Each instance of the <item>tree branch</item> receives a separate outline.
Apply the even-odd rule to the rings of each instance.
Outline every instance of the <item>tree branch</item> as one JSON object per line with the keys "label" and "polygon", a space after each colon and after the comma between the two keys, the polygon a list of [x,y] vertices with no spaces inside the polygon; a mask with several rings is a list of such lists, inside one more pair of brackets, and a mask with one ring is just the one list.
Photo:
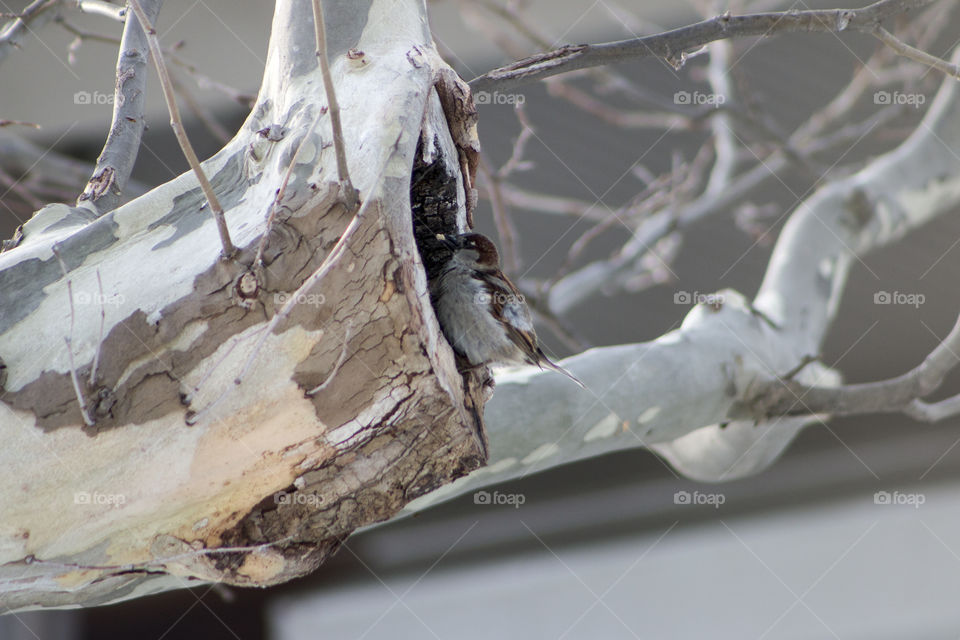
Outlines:
{"label": "tree branch", "polygon": [[[118,55],[112,119],[109,133],[92,175],[77,203],[101,216],[119,205],[137,157],[145,124],[144,109],[147,75],[146,71],[149,43],[140,19],[128,19],[125,24]],[[145,18],[151,25],[159,13],[163,0],[141,0]]]}
{"label": "tree branch", "polygon": [[357,206],[358,200],[358,195],[351,182],[348,169],[341,121],[340,110],[330,70],[327,48],[325,22],[320,0],[312,0],[316,42],[316,53],[322,74],[323,82],[328,102],[328,107],[333,134],[333,142],[336,156],[339,179],[343,187],[343,193],[349,207],[353,208]]}
{"label": "tree branch", "polygon": [[643,57],[658,57],[677,67],[682,66],[687,52],[695,50],[715,41],[732,37],[766,36],[778,33],[803,32],[820,32],[833,33],[873,31],[883,20],[929,4],[935,0],[881,0],[863,8],[759,13],[735,16],[728,13],[694,24],[659,34],[626,40],[592,45],[568,45],[546,53],[535,55],[489,72],[470,81],[473,92],[484,91],[505,90],[569,71],[616,63]]}
{"label": "tree branch", "polygon": [[953,64],[907,44],[902,41],[885,29],[879,26],[872,32],[879,40],[900,55],[940,71],[945,74],[956,78],[960,77],[960,66]]}
{"label": "tree branch", "polygon": [[236,250],[231,240],[225,220],[223,209],[206,175],[186,134],[176,101],[172,84],[155,31],[139,0],[128,0],[147,34],[148,41],[170,116],[170,124],[185,156],[198,181],[214,217],[220,238],[223,257],[231,257]]}
{"label": "tree branch", "polygon": [[38,28],[47,22],[53,15],[52,9],[61,4],[62,0],[35,0],[14,18],[0,29],[0,63],[14,49],[19,47],[20,40],[25,33]]}
{"label": "tree branch", "polygon": [[757,384],[745,397],[742,406],[743,413],[733,412],[732,417],[761,419],[776,416],[822,414],[849,415],[876,413],[907,413],[930,421],[944,417],[943,404],[937,410],[928,405],[923,409],[920,400],[939,388],[947,374],[960,363],[960,317],[948,335],[916,368],[897,377],[881,381],[832,387],[808,386],[789,379],[781,379]]}

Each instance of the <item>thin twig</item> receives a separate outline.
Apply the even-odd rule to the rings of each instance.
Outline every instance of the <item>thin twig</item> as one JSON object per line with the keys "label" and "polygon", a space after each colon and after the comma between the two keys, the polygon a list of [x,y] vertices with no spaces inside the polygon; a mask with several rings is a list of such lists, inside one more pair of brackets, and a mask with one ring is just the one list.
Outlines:
{"label": "thin twig", "polygon": [[100,324],[97,345],[91,367],[89,379],[89,384],[92,388],[96,383],[96,378],[105,326],[105,298],[101,275],[99,268],[97,268],[96,275],[98,284],[100,308]]}
{"label": "thin twig", "polygon": [[171,74],[171,79],[175,89],[179,94],[196,119],[206,128],[208,132],[222,144],[226,143],[233,137],[200,102],[196,98],[183,82],[182,83],[176,74]]}
{"label": "thin twig", "polygon": [[156,32],[140,4],[139,0],[128,0],[146,32],[151,52],[159,77],[170,116],[170,124],[186,158],[196,176],[213,214],[221,241],[223,257],[231,257],[235,252],[235,248],[231,241],[223,210],[186,134],[180,115],[169,74],[163,59],[163,55]]}
{"label": "thin twig", "polygon": [[0,62],[15,48],[19,48],[20,39],[26,32],[35,30],[52,17],[51,10],[61,4],[62,0],[35,0],[17,14],[15,18],[0,28]]}
{"label": "thin twig", "polygon": [[258,266],[262,266],[263,262],[263,257],[271,230],[285,193],[290,177],[295,166],[300,153],[306,141],[310,138],[309,131],[313,131],[315,128],[320,116],[319,115],[310,129],[302,138],[295,151],[290,163],[285,171],[283,179],[280,186],[277,190],[268,212],[265,230],[260,240],[254,260],[252,264]]}
{"label": "thin twig", "polygon": [[90,417],[86,409],[86,402],[79,383],[72,350],[72,341],[74,333],[75,323],[75,314],[73,296],[72,280],[69,278],[66,266],[60,254],[59,247],[55,244],[51,249],[58,262],[66,282],[69,301],[70,323],[69,335],[64,337],[67,350],[72,385],[74,389],[76,398],[82,418],[87,427],[95,425],[94,421]]}
{"label": "thin twig", "polygon": [[886,45],[900,55],[940,71],[949,76],[960,78],[960,66],[949,62],[906,44],[884,28],[878,26],[873,30],[873,35]]}
{"label": "thin twig", "polygon": [[[708,196],[712,196],[723,191],[732,181],[736,167],[738,147],[733,129],[733,122],[730,114],[723,110],[710,119],[713,134],[715,159],[704,194]],[[707,68],[708,80],[714,93],[716,101],[726,104],[734,99],[732,85],[729,74],[733,47],[729,41],[720,40],[709,44],[710,59]]]}
{"label": "thin twig", "polygon": [[517,274],[522,265],[517,240],[517,231],[502,194],[501,189],[502,179],[492,171],[485,156],[481,153],[478,168],[480,174],[487,184],[489,189],[488,193],[493,214],[494,223],[503,248],[504,267],[509,274]]}
{"label": "thin twig", "polygon": [[331,120],[339,180],[349,207],[354,208],[358,202],[358,194],[350,179],[340,117],[340,109],[336,97],[327,54],[325,23],[320,0],[312,0],[317,50],[316,54],[318,58],[328,103],[328,110]]}
{"label": "thin twig", "polygon": [[311,396],[325,389],[333,380],[345,361],[347,356],[349,342],[351,337],[352,327],[352,323],[348,319],[343,339],[342,349],[337,361],[332,369],[321,384],[306,392],[306,395]]}
{"label": "thin twig", "polygon": [[594,45],[568,45],[552,51],[536,55],[489,72],[469,82],[473,92],[510,89],[530,82],[573,70],[605,65],[645,57],[659,57],[679,68],[687,57],[686,52],[699,49],[716,40],[748,36],[768,36],[775,33],[800,32],[821,32],[838,33],[854,31],[872,31],[883,19],[904,13],[908,10],[929,5],[935,0],[881,0],[866,7],[858,9],[814,10],[760,13],[735,16],[728,13],[691,25],[654,35]]}

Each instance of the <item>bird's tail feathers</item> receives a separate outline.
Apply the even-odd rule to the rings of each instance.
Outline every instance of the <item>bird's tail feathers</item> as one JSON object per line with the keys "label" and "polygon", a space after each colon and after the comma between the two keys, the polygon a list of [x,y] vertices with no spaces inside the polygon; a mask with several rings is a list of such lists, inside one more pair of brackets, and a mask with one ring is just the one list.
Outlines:
{"label": "bird's tail feathers", "polygon": [[537,364],[542,368],[545,366],[566,376],[580,386],[581,388],[586,389],[585,385],[580,380],[567,370],[551,361],[542,351],[539,351],[540,360]]}

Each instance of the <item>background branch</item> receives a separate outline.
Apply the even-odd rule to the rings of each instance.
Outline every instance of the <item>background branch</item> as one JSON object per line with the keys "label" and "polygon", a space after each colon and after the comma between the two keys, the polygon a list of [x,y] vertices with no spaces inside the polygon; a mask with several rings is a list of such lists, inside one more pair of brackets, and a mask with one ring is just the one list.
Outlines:
{"label": "background branch", "polygon": [[720,39],[750,36],[767,36],[778,33],[801,32],[820,32],[839,33],[855,31],[872,31],[883,20],[929,4],[935,0],[881,0],[861,9],[816,10],[760,13],[736,16],[725,14],[694,24],[659,34],[627,40],[591,45],[568,45],[546,53],[535,55],[489,72],[470,81],[473,92],[484,91],[505,90],[565,72],[652,56],[666,60],[676,67],[683,66],[686,53]]}
{"label": "background branch", "polygon": [[[144,106],[146,94],[148,45],[146,33],[140,19],[127,19],[119,49],[116,70],[116,82],[110,130],[92,175],[77,203],[100,215],[112,210],[121,203],[126,185],[136,161],[145,124]],[[151,25],[158,16],[163,0],[141,0],[144,18]]]}

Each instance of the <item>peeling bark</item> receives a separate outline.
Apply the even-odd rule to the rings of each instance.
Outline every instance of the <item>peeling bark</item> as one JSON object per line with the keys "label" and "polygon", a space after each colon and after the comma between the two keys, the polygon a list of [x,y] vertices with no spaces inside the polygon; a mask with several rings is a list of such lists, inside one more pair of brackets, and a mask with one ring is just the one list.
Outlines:
{"label": "peeling bark", "polygon": [[[341,109],[350,170],[363,202],[358,211],[347,207],[338,184],[324,91],[313,50],[310,1],[278,2],[265,76],[256,107],[237,136],[203,166],[224,208],[238,252],[232,260],[221,260],[215,227],[193,174],[186,174],[96,219],[83,210],[59,204],[46,207],[25,224],[19,246],[0,255],[0,355],[6,367],[0,422],[6,444],[0,457],[6,480],[0,506],[0,594],[8,609],[101,604],[203,581],[262,587],[304,575],[319,566],[354,529],[395,515],[407,502],[475,469],[485,462],[482,372],[461,376],[436,323],[427,292],[427,273],[438,260],[429,225],[448,233],[465,229],[476,159],[475,113],[468,89],[437,56],[425,21],[425,5],[418,0],[341,7],[326,18],[335,38],[327,47]],[[270,205],[292,161],[294,165],[274,225],[265,225]],[[261,264],[254,262],[261,235],[270,232]],[[84,427],[77,395],[95,424]],[[329,269],[312,288],[303,288],[320,269]]]}

